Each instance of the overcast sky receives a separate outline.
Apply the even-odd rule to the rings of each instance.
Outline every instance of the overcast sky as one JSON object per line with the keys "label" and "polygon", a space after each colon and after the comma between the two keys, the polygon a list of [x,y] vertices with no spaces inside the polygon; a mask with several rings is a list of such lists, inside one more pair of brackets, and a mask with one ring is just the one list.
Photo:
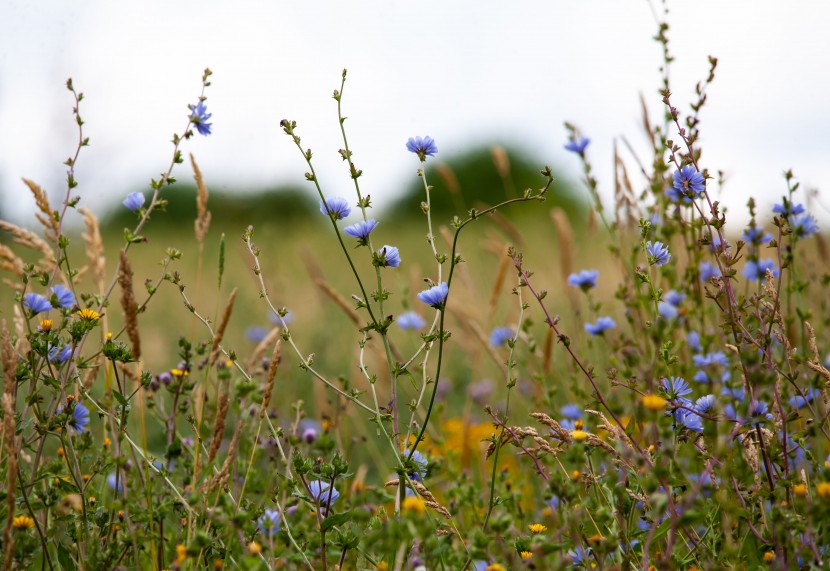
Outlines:
{"label": "overcast sky", "polygon": [[[181,132],[199,92],[201,71],[208,66],[215,72],[207,96],[215,134],[187,141],[183,151],[195,153],[211,189],[230,189],[303,182],[304,162],[277,124],[282,117],[296,120],[304,145],[313,148],[319,176],[327,193],[347,195],[351,185],[336,150],[341,147],[332,92],[338,86],[342,68],[350,70],[343,102],[356,165],[364,171],[363,188],[380,204],[408,185],[418,161],[404,149],[408,136],[432,135],[445,161],[479,143],[515,144],[570,175],[577,175],[576,159],[564,150],[564,120],[575,122],[592,140],[589,152],[606,196],[611,196],[612,141],[624,134],[642,150],[639,95],[645,93],[654,117],[659,117],[659,47],[652,39],[657,25],[646,0],[560,0],[497,2],[477,0],[253,2],[4,0],[0,13],[0,170],[3,210],[18,220],[30,219],[33,205],[20,177],[36,179],[56,197],[63,194],[65,170],[61,163],[73,152],[77,137],[70,112],[72,100],[63,85],[69,76],[86,97],[81,110],[92,145],[81,153],[76,174],[83,203],[97,211],[116,206],[127,192],[141,189],[170,163],[172,132]],[[791,167],[805,187],[829,188],[830,62],[830,2],[670,0],[671,50],[676,59],[672,72],[676,106],[687,112],[695,83],[706,75],[709,53],[721,62],[703,114],[703,167],[727,172],[728,181],[722,200],[737,211],[752,194],[768,205],[785,191],[781,171]],[[180,179],[191,177],[185,165],[177,172]]]}

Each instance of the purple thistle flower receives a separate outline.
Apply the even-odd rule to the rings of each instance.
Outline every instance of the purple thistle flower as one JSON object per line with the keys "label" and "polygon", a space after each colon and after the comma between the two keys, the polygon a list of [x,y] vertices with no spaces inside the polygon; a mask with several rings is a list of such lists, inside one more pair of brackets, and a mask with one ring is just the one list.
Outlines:
{"label": "purple thistle flower", "polygon": [[52,303],[46,298],[39,294],[31,292],[24,295],[23,305],[32,312],[32,316],[39,313],[48,311],[52,309]]}
{"label": "purple thistle flower", "polygon": [[378,224],[373,218],[368,220],[363,220],[353,225],[348,226],[344,228],[344,233],[357,239],[361,245],[367,245],[368,241],[368,236],[377,225]]}
{"label": "purple thistle flower", "polygon": [[585,291],[595,287],[599,272],[596,270],[583,270],[577,273],[571,273],[566,282],[570,285],[581,288]]}
{"label": "purple thistle flower", "polygon": [[200,101],[196,106],[190,106],[191,110],[190,120],[195,126],[198,132],[204,136],[211,135],[212,124],[207,122],[212,116],[212,114],[207,113],[204,101]]}
{"label": "purple thistle flower", "polygon": [[584,326],[585,330],[592,335],[598,335],[602,334],[607,330],[616,327],[616,323],[611,317],[603,316],[604,317],[599,317],[596,323],[586,323]]}
{"label": "purple thistle flower", "polygon": [[418,299],[436,309],[442,309],[448,294],[448,286],[446,282],[442,282],[434,286],[417,294]]}
{"label": "purple thistle flower", "polygon": [[415,311],[408,311],[399,315],[396,321],[401,329],[406,330],[417,330],[422,328],[426,323]]}
{"label": "purple thistle flower", "polygon": [[426,156],[434,156],[438,150],[433,139],[428,136],[423,137],[417,136],[413,138],[409,138],[406,144],[406,148],[411,152],[417,154],[422,162],[425,162]]}
{"label": "purple thistle flower", "polygon": [[667,246],[660,241],[654,242],[649,241],[646,246],[646,251],[648,255],[649,264],[652,265],[662,266],[669,262],[671,255]]}
{"label": "purple thistle flower", "polygon": [[382,267],[390,267],[395,268],[399,267],[401,260],[398,248],[390,245],[385,245],[377,252],[376,257],[378,265]]}
{"label": "purple thistle flower", "polygon": [[127,195],[127,196],[122,203],[128,210],[132,211],[136,211],[140,209],[144,204],[145,198],[143,194],[139,192],[134,192]]}
{"label": "purple thistle flower", "polygon": [[351,210],[346,199],[339,197],[330,197],[325,200],[320,202],[320,212],[325,215],[331,216],[333,220],[339,220],[345,218],[350,214]]}

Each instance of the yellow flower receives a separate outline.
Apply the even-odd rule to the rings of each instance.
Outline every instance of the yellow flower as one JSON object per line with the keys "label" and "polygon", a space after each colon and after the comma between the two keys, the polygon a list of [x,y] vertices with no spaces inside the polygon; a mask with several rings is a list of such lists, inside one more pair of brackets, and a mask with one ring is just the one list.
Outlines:
{"label": "yellow flower", "polygon": [[641,400],[644,407],[650,410],[655,411],[659,411],[664,410],[667,403],[667,401],[663,398],[658,395],[651,394],[647,394],[642,396]]}
{"label": "yellow flower", "polygon": [[584,441],[590,437],[588,433],[582,430],[574,430],[571,432],[571,436],[575,441],[580,442]]}
{"label": "yellow flower", "polygon": [[772,563],[775,559],[775,555],[774,551],[766,551],[763,556],[763,560],[767,563]]}
{"label": "yellow flower", "polygon": [[178,377],[185,377],[189,375],[189,371],[175,368],[170,370],[170,372],[173,376]]}
{"label": "yellow flower", "polygon": [[577,430],[582,430],[584,427],[584,422],[582,419],[578,419],[574,421],[574,429]]}
{"label": "yellow flower", "polygon": [[40,321],[40,330],[44,332],[47,332],[51,330],[53,326],[53,321],[49,319],[44,319]]}
{"label": "yellow flower", "polygon": [[530,524],[528,527],[531,532],[532,533],[536,534],[540,534],[546,531],[547,527],[546,526],[542,524],[534,523],[535,524]]}
{"label": "yellow flower", "polygon": [[388,565],[385,561],[381,561],[377,563],[375,567],[377,571],[385,571],[388,569]]}
{"label": "yellow flower", "polygon": [[423,514],[426,509],[425,503],[420,497],[409,496],[404,499],[400,507],[404,510],[410,510],[415,512],[419,514]]}
{"label": "yellow flower", "polygon": [[35,523],[31,517],[24,515],[13,517],[12,525],[16,529],[31,529]]}
{"label": "yellow flower", "polygon": [[819,496],[820,497],[825,500],[830,500],[830,482],[820,482],[816,487],[816,491]]}
{"label": "yellow flower", "polygon": [[228,368],[232,368],[234,365],[234,361],[229,359],[225,361],[225,367]]}
{"label": "yellow flower", "polygon": [[581,472],[578,470],[573,470],[571,474],[571,478],[574,480],[577,480],[581,478]]}
{"label": "yellow flower", "polygon": [[248,545],[248,550],[250,554],[255,555],[260,554],[262,550],[262,546],[258,543],[255,541],[251,541]]}
{"label": "yellow flower", "polygon": [[794,494],[798,496],[802,496],[802,497],[806,495],[807,491],[806,485],[804,483],[800,483],[795,485],[794,485],[792,490]]}
{"label": "yellow flower", "polygon": [[221,569],[225,566],[224,565],[223,561],[220,559],[215,559],[213,563],[214,570],[215,569]]}
{"label": "yellow flower", "polygon": [[527,560],[531,558],[532,558],[533,554],[532,552],[528,551],[522,551],[520,554],[523,560]]}
{"label": "yellow flower", "polygon": [[65,451],[63,447],[59,447],[57,450],[57,452],[58,456],[62,458],[65,457]]}
{"label": "yellow flower", "polygon": [[104,436],[103,443],[104,448],[107,448],[111,445],[111,441],[109,437],[105,437]]}
{"label": "yellow flower", "polygon": [[501,565],[497,563],[493,563],[487,567],[485,571],[506,571],[504,567]]}
{"label": "yellow flower", "polygon": [[178,544],[176,547],[176,562],[179,566],[184,562],[187,557],[186,546],[182,544]]}
{"label": "yellow flower", "polygon": [[94,322],[101,318],[101,314],[94,310],[90,308],[85,308],[78,311],[77,314],[80,319]]}

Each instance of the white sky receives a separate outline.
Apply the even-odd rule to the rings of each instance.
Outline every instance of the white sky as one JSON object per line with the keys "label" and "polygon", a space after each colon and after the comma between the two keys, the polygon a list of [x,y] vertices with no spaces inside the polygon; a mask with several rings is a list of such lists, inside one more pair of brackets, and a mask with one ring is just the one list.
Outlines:
{"label": "white sky", "polygon": [[[184,129],[188,104],[196,101],[202,69],[209,66],[214,72],[206,106],[213,115],[214,135],[192,139],[183,149],[196,155],[211,189],[303,183],[304,162],[277,124],[282,117],[297,120],[303,143],[315,152],[316,168],[327,193],[351,196],[348,176],[336,152],[341,146],[332,91],[339,86],[341,69],[349,69],[344,101],[349,137],[364,188],[379,206],[411,181],[418,162],[403,146],[410,135],[432,135],[444,161],[480,143],[513,143],[576,178],[578,163],[562,149],[566,136],[562,122],[573,121],[593,140],[588,152],[607,197],[611,193],[612,141],[622,134],[641,147],[639,93],[647,95],[654,117],[658,117],[660,47],[651,39],[657,28],[646,0],[557,0],[498,2],[477,0],[253,2],[4,0],[0,12],[0,177],[3,209],[18,221],[30,218],[33,204],[19,177],[36,179],[56,197],[64,194],[65,160],[73,152],[77,136],[70,112],[72,98],[62,85],[69,76],[86,97],[81,110],[92,146],[82,152],[76,172],[82,203],[98,211],[118,204],[126,193],[141,189],[169,164],[172,132]],[[705,76],[709,53],[721,61],[703,116],[704,168],[725,170],[730,180],[721,199],[737,212],[752,194],[768,205],[785,191],[781,171],[792,167],[804,187],[828,188],[830,69],[830,2],[670,0],[675,105],[685,112],[696,82]],[[181,165],[178,178],[190,178],[189,166]]]}

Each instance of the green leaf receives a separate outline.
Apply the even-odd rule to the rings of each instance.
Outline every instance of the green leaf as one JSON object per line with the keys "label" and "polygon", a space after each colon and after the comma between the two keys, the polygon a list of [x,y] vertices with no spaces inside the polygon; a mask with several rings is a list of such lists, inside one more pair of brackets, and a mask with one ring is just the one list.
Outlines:
{"label": "green leaf", "polygon": [[351,510],[338,514],[327,517],[322,523],[321,527],[321,531],[326,531],[336,525],[340,525],[351,519]]}

